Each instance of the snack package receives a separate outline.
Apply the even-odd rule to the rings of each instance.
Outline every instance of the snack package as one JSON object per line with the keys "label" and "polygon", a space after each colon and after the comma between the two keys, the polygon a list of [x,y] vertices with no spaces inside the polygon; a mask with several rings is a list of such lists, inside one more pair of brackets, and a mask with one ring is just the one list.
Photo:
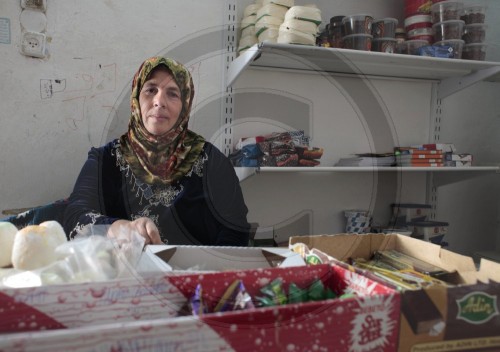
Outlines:
{"label": "snack package", "polygon": [[256,297],[260,304],[260,306],[272,306],[286,304],[287,302],[287,296],[283,288],[283,278],[276,278],[271,282],[263,287],[260,291],[265,295],[261,297]]}
{"label": "snack package", "polygon": [[250,296],[247,292],[242,281],[240,280],[236,280],[228,287],[223,295],[214,309],[214,312],[218,312],[233,311],[251,308],[255,307]]}

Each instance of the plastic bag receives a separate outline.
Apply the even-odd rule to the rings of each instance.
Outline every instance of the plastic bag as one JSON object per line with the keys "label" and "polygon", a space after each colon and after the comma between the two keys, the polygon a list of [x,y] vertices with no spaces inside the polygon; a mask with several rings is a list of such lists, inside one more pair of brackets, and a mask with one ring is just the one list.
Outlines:
{"label": "plastic bag", "polygon": [[125,230],[119,231],[118,237],[110,238],[106,237],[109,225],[95,225],[90,227],[72,241],[67,242],[57,247],[56,251],[58,260],[42,268],[30,271],[14,272],[10,275],[5,275],[2,279],[2,285],[8,287],[29,287],[59,284],[106,281],[118,278],[132,276],[135,272],[135,268],[141,256],[145,243],[144,238],[137,233]]}

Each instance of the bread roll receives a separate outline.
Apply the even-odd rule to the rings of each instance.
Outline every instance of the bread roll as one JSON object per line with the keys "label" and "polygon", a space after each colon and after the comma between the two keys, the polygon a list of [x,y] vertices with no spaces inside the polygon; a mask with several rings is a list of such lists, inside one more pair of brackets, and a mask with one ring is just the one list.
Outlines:
{"label": "bread roll", "polygon": [[0,267],[5,267],[13,265],[11,260],[14,241],[15,236],[18,230],[17,230],[16,226],[9,222],[0,222]]}
{"label": "bread roll", "polygon": [[18,231],[15,236],[12,252],[12,263],[15,269],[24,270],[34,270],[50,264],[57,260],[55,248],[66,241],[66,237],[63,229],[56,221],[50,221],[39,225],[30,225]]}

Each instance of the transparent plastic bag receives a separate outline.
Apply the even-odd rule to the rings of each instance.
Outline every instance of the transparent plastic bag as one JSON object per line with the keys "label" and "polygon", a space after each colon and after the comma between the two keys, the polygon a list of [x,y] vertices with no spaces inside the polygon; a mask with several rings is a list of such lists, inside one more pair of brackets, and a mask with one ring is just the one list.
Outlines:
{"label": "transparent plastic bag", "polygon": [[144,238],[134,231],[130,231],[125,228],[121,229],[116,237],[108,238],[107,233],[110,226],[104,225],[89,226],[73,240],[60,245],[55,249],[58,260],[42,268],[35,270],[12,273],[3,277],[2,284],[7,287],[27,287],[71,283],[93,282],[104,281],[131,276],[135,275],[135,268],[141,257],[145,243]]}

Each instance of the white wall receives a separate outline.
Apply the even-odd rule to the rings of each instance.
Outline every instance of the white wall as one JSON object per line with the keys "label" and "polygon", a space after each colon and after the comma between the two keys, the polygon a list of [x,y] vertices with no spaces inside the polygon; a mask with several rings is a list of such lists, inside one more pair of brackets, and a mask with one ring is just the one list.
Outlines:
{"label": "white wall", "polygon": [[[43,204],[68,195],[90,147],[100,145],[124,132],[128,121],[128,103],[131,78],[141,61],[151,55],[166,54],[185,62],[193,72],[197,92],[191,127],[211,139],[218,136],[223,113],[221,108],[224,89],[225,50],[224,45],[225,23],[234,21],[227,16],[229,0],[155,0],[47,1],[45,32],[48,38],[48,57],[40,59],[20,55],[21,22],[20,0],[0,1],[0,23],[10,20],[9,43],[5,39],[5,27],[0,27],[0,162],[0,210]],[[267,227],[285,223],[293,216],[314,210],[310,227],[312,233],[342,232],[342,209],[371,207],[377,192],[389,191],[390,197],[381,197],[386,204],[376,208],[377,217],[381,222],[388,217],[389,205],[393,198],[403,202],[425,201],[427,195],[422,192],[426,179],[420,175],[403,176],[346,174],[297,175],[261,174],[242,183],[250,210],[249,219]],[[305,119],[295,117],[288,125],[305,125],[312,134],[314,144],[327,147],[323,161],[331,164],[344,154],[362,151],[370,144],[370,136],[363,133],[363,123],[345,98],[328,99],[338,89],[330,82],[313,80],[310,76],[297,77],[260,71],[254,75],[244,74],[235,87],[235,99],[253,90],[269,96],[293,97],[308,112]],[[452,249],[463,251],[494,246],[500,246],[497,226],[498,204],[481,204],[482,198],[491,203],[498,198],[498,177],[493,176],[448,185],[440,189],[438,215],[449,221],[457,238],[449,238]],[[442,137],[456,142],[462,151],[477,153],[478,162],[493,163],[500,160],[497,144],[499,101],[497,84],[483,83],[444,100]],[[371,83],[393,118],[392,133],[403,143],[420,142],[422,136],[428,136],[430,111],[431,87],[429,83],[404,83],[378,80]],[[325,24],[331,16],[370,12],[376,17],[395,17],[403,21],[404,0],[296,0],[296,4],[316,3],[321,10]],[[477,0],[488,6],[488,60],[500,62],[500,2],[496,0]],[[235,100],[235,137],[269,127],[269,115],[244,116],[247,112],[237,109],[246,99]],[[251,0],[238,0],[236,8],[238,20]],[[493,224],[477,226],[491,213],[497,214]],[[474,107],[470,99],[481,99],[484,110]],[[246,123],[249,119],[265,121],[256,127]],[[466,237],[477,228],[482,236]],[[395,181],[404,186],[396,191],[391,186]],[[453,122],[456,115],[465,125],[459,126]],[[412,95],[419,97],[407,103],[405,98]],[[326,128],[314,121],[318,120],[326,123]],[[318,96],[317,90],[329,97]]]}
{"label": "white wall", "polygon": [[220,101],[223,90],[223,38],[226,7],[224,0],[197,1],[152,0],[64,1],[48,0],[45,16],[48,54],[47,58],[32,58],[20,54],[21,31],[32,29],[21,27],[21,10],[20,1],[9,0],[0,2],[0,17],[10,20],[10,43],[0,42],[0,92],[1,98],[0,119],[0,210],[40,205],[69,195],[78,173],[90,147],[100,145],[125,132],[129,114],[129,95],[131,80],[140,63],[147,57],[159,54],[169,55],[188,65],[193,73],[196,92],[192,122],[195,129],[213,132],[220,124]]}

